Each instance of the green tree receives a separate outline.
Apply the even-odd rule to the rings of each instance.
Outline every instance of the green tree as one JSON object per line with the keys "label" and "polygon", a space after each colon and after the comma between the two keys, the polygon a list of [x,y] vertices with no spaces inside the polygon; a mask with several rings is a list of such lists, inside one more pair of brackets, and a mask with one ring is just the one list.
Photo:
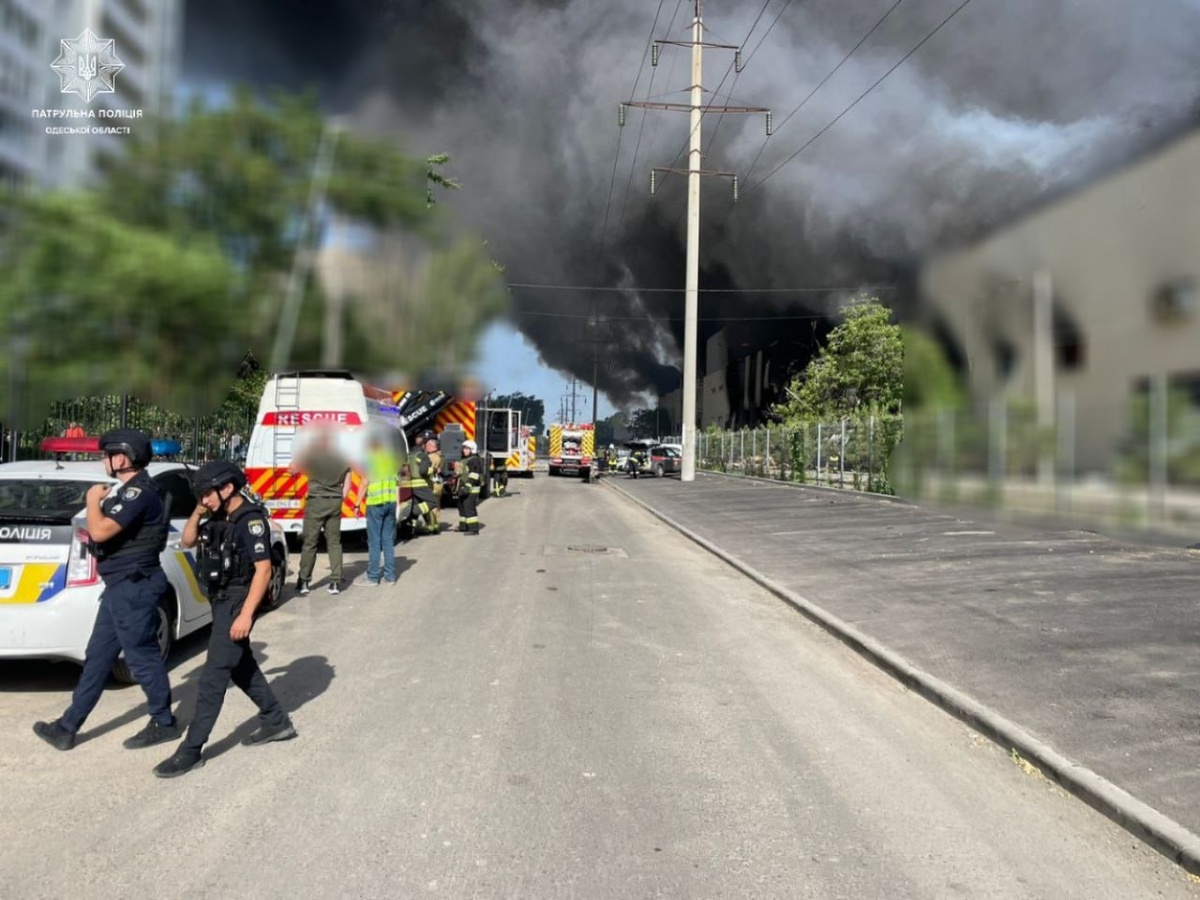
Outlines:
{"label": "green tree", "polygon": [[787,388],[787,399],[774,409],[786,422],[825,417],[840,417],[862,411],[895,412],[899,410],[902,396],[904,368],[904,347],[899,326],[892,323],[890,310],[874,298],[861,298],[843,309],[844,321],[833,329],[820,353]]}
{"label": "green tree", "polygon": [[545,427],[545,411],[544,402],[540,399],[522,392],[516,392],[512,394],[494,395],[488,404],[498,408],[508,408],[520,410],[523,424],[532,428],[535,434],[541,434]]}
{"label": "green tree", "polygon": [[[241,89],[227,108],[209,109],[197,103],[180,120],[146,123],[130,140],[93,195],[6,197],[0,199],[0,313],[8,325],[6,419],[55,399],[86,394],[132,393],[190,415],[207,413],[220,403],[247,346],[266,358],[278,326],[285,283],[304,233],[315,162],[325,125],[314,97],[278,95],[263,103]],[[464,365],[484,324],[506,306],[501,273],[477,240],[442,248],[441,217],[430,212],[435,190],[458,188],[444,172],[446,154],[411,160],[398,150],[395,140],[342,133],[337,139],[322,221],[336,215],[380,232],[415,234],[434,247],[411,326],[401,336],[380,327],[370,311],[356,306],[347,313],[347,328],[362,366],[396,364],[397,357],[412,356],[415,368],[449,357]],[[320,285],[308,280],[293,364],[318,362],[323,323]]]}
{"label": "green tree", "polygon": [[902,328],[904,362],[903,403],[905,409],[960,409],[965,401],[964,393],[960,380],[939,344],[925,332],[911,328]]}

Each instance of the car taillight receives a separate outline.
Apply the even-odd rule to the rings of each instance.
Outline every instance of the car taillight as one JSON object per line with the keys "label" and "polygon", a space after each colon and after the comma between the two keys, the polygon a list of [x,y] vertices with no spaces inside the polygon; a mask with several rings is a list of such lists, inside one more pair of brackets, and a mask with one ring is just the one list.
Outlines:
{"label": "car taillight", "polygon": [[88,552],[89,535],[85,529],[76,527],[70,550],[67,577],[67,587],[73,587],[94,585],[98,580],[94,556]]}

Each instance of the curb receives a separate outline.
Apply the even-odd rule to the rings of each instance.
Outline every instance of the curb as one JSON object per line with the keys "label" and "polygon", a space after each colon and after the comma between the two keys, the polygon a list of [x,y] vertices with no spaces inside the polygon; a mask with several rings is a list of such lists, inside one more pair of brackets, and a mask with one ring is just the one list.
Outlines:
{"label": "curb", "polygon": [[1014,751],[1032,763],[1055,782],[1193,875],[1200,874],[1200,837],[1091,770],[1071,760],[1008,719],[914,665],[879,642],[770,578],[613,483],[610,487],[710,553],[732,566],[909,688],[989,738],[1006,751]]}

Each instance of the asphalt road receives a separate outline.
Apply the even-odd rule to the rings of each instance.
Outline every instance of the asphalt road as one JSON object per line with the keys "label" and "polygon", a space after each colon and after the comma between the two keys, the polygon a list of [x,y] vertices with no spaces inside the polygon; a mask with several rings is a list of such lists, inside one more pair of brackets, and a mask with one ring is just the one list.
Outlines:
{"label": "asphalt road", "polygon": [[[400,549],[408,559],[398,585],[295,598],[257,623],[267,671],[301,734],[295,741],[247,750],[236,742],[253,727],[253,707],[231,692],[204,768],[172,782],[155,779],[149,771],[171,748],[126,752],[120,741],[138,728],[145,711],[137,688],[109,690],[73,752],[57,754],[30,733],[31,722],[60,712],[75,681],[70,666],[0,665],[0,897],[480,897],[1097,898],[1194,897],[1200,889],[1168,861],[861,660],[778,601],[613,492],[569,479],[513,481],[515,496],[482,504],[483,535],[425,537]],[[172,674],[182,719],[190,717],[204,638],[179,647]]]}

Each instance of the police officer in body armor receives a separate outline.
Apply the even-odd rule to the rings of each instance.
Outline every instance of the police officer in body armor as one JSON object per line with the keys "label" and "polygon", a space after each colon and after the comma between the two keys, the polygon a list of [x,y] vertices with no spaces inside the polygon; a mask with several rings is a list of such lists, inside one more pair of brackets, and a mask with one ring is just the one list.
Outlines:
{"label": "police officer in body armor", "polygon": [[149,435],[133,429],[115,429],[102,435],[99,442],[107,474],[118,479],[117,485],[96,484],[86,493],[86,525],[91,542],[88,549],[96,559],[96,571],[105,582],[83,667],[70,707],[56,722],[36,722],[33,732],[61,751],[73,748],[76,734],[98,702],[111,670],[123,650],[128,667],[146,694],[151,720],[142,731],[123,742],[128,749],[138,749],[178,738],[181,731],[171,711],[171,690],[158,639],[160,601],[168,590],[168,581],[161,567],[160,554],[166,547],[170,515],[146,469],[152,455]]}
{"label": "police officer in body armor", "polygon": [[200,501],[184,528],[181,545],[187,549],[200,544],[200,582],[212,605],[213,621],[208,652],[200,680],[196,711],[186,736],[174,754],[153,770],[158,777],[176,777],[203,765],[202,750],[216,722],[231,681],[254,701],[260,712],[258,729],[241,743],[250,746],[296,737],[295,729],[268,684],[255,659],[249,639],[255,616],[272,579],[268,512],[239,493],[246,485],[245,475],[235,463],[217,459],[202,466],[196,476],[196,489]]}

